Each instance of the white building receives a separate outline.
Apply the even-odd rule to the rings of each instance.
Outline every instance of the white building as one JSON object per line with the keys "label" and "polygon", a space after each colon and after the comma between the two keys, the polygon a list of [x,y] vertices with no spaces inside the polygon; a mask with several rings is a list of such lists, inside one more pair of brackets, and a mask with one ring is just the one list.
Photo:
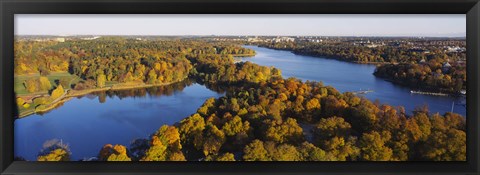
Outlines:
{"label": "white building", "polygon": [[295,40],[295,38],[287,37],[277,37],[272,40],[274,42],[294,42]]}
{"label": "white building", "polygon": [[83,40],[94,40],[100,38],[100,36],[94,36],[96,37],[84,38],[80,38]]}
{"label": "white building", "polygon": [[65,42],[65,38],[55,38],[55,41],[60,42]]}

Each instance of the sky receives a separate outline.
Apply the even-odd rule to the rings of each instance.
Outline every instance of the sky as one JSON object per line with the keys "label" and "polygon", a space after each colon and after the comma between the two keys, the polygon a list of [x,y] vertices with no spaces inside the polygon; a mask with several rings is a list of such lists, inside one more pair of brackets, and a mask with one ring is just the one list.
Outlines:
{"label": "sky", "polygon": [[122,15],[86,14],[71,15],[59,14],[15,14],[15,35],[22,35],[140,35],[259,35],[282,36],[409,36],[456,37],[464,37],[466,33],[466,14],[442,14],[422,15],[418,14],[406,15],[388,15],[384,14],[374,15],[349,14],[341,15],[314,14],[310,15],[291,14],[279,15],[231,15],[219,14],[211,15],[187,14],[183,15],[163,14],[154,15],[126,14]]}

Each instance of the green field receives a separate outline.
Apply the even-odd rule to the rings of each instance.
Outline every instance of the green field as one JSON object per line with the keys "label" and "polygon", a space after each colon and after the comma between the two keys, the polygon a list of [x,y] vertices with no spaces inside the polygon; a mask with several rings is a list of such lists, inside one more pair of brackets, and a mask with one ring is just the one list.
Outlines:
{"label": "green field", "polygon": [[[27,92],[24,85],[23,84],[25,80],[32,78],[37,78],[41,75],[37,74],[30,74],[28,75],[18,75],[14,76],[14,90],[17,95],[27,95],[32,93]],[[52,86],[56,86],[55,80],[57,80],[61,78],[66,77],[70,79],[70,85],[73,84],[78,83],[79,80],[80,82],[80,78],[78,76],[70,74],[67,72],[54,72],[47,76],[47,77],[50,81],[52,85]],[[32,94],[35,94],[45,94],[49,92],[45,91],[43,92],[38,92]],[[70,89],[70,86],[69,87],[64,87],[64,89]]]}

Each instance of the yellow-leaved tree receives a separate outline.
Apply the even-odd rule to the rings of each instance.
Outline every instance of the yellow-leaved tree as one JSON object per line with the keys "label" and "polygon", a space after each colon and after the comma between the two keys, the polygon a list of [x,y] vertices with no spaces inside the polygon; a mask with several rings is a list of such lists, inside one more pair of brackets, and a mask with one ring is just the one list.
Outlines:
{"label": "yellow-leaved tree", "polygon": [[51,95],[50,96],[51,100],[54,100],[60,97],[64,94],[64,90],[62,85],[58,85],[56,89],[52,91]]}
{"label": "yellow-leaved tree", "polygon": [[106,80],[106,76],[103,74],[101,74],[97,76],[97,87],[100,87],[101,88],[105,86]]}
{"label": "yellow-leaved tree", "polygon": [[40,89],[44,91],[47,91],[51,89],[52,87],[51,83],[50,82],[47,77],[43,76],[42,75],[39,79],[40,85]]}
{"label": "yellow-leaved tree", "polygon": [[70,154],[71,154],[69,150],[68,145],[64,144],[60,141],[57,139],[52,139],[54,140],[49,140],[44,143],[43,148],[40,152],[37,158],[38,161],[70,161]]}
{"label": "yellow-leaved tree", "polygon": [[99,156],[98,156],[100,160],[105,161],[131,161],[131,159],[127,154],[127,150],[125,146],[121,145],[116,145],[114,146],[110,144],[106,144],[100,151]]}

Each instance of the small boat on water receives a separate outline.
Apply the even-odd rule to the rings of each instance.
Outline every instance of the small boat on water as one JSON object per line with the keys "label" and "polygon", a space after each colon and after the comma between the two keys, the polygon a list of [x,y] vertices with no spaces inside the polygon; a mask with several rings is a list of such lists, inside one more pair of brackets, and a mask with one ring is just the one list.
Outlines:
{"label": "small boat on water", "polygon": [[427,92],[419,91],[415,91],[411,90],[410,93],[415,94],[431,95],[440,96],[448,96],[448,94],[442,93]]}
{"label": "small boat on water", "polygon": [[366,94],[374,91],[372,90],[359,90],[361,91],[357,91],[351,92],[354,94]]}

